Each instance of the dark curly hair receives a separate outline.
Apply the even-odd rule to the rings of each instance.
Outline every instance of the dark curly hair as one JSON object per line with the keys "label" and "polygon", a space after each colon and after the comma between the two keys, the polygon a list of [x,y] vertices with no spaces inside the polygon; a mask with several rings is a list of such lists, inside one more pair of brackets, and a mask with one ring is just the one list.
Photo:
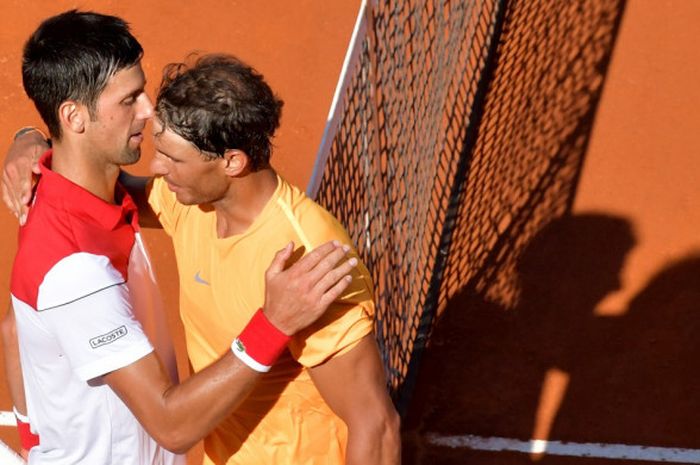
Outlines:
{"label": "dark curly hair", "polygon": [[237,149],[247,153],[254,171],[268,166],[272,149],[271,139],[279,125],[283,103],[273,92],[261,75],[251,67],[233,56],[220,54],[200,56],[193,64],[175,63],[166,66],[156,102],[156,113],[164,128],[171,130],[193,144],[207,157],[222,157],[227,149]]}

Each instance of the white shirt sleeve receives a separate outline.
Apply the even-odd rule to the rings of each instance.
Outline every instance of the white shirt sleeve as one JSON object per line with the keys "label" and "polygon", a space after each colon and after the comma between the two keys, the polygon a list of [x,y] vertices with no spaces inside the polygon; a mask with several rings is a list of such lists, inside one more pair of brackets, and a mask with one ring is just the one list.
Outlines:
{"label": "white shirt sleeve", "polygon": [[38,305],[39,316],[58,343],[67,359],[79,378],[86,381],[132,364],[154,350],[133,313],[129,289],[121,275],[101,256],[82,253],[68,257],[57,264],[45,277],[39,289],[38,302],[51,302],[51,305]]}

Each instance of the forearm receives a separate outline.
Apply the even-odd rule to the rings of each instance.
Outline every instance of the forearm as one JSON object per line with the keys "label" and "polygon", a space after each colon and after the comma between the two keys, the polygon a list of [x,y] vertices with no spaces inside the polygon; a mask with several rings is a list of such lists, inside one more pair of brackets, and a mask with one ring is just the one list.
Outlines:
{"label": "forearm", "polygon": [[20,359],[15,317],[13,308],[10,306],[6,315],[0,324],[2,336],[3,353],[5,366],[5,378],[9,389],[10,395],[16,414],[22,415],[17,418],[18,431],[21,445],[20,454],[26,462],[28,459],[28,450],[38,443],[38,437],[31,432],[28,419],[20,417],[27,415],[26,399],[25,394]]}
{"label": "forearm", "polygon": [[[163,368],[156,356],[152,354],[130,366],[104,376],[107,382],[123,400],[152,437],[165,448],[178,453],[185,452],[210,432],[218,423],[235,409],[249,394],[260,374],[249,368],[228,351],[223,357],[208,367],[192,376],[181,384],[174,386],[168,382]],[[147,374],[159,370],[160,376],[152,377]],[[134,384],[138,384],[139,388],[135,389]]]}
{"label": "forearm", "polygon": [[260,375],[228,352],[227,354],[214,364],[204,369],[196,376],[190,377],[182,384],[172,387],[165,392],[163,398],[163,415],[159,429],[169,429],[169,439],[174,449],[182,452],[190,448],[210,432],[246,398],[253,388]]}
{"label": "forearm", "polygon": [[6,315],[1,324],[2,330],[2,338],[6,380],[10,393],[13,404],[19,413],[23,414],[27,414],[26,404],[19,353],[18,342],[13,310],[10,306]]}

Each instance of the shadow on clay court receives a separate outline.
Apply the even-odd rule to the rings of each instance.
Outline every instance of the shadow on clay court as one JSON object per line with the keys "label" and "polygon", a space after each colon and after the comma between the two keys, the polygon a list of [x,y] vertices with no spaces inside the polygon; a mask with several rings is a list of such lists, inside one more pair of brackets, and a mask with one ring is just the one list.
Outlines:
{"label": "shadow on clay court", "polygon": [[668,447],[699,448],[700,424],[695,417],[700,405],[700,396],[693,395],[700,376],[694,368],[700,356],[700,343],[695,335],[700,327],[700,256],[691,256],[663,268],[631,302],[628,309],[615,316],[595,315],[595,307],[605,296],[619,287],[619,272],[635,241],[629,224],[622,218],[594,214],[565,217],[553,222],[530,242],[518,263],[520,290],[517,306],[509,310],[468,288],[451,300],[433,334],[432,344],[426,353],[411,414],[407,422],[406,463],[465,464],[500,464],[633,463],[628,461],[486,452],[432,446],[424,438],[426,433],[512,438],[526,441],[532,438],[560,441],[614,443]]}

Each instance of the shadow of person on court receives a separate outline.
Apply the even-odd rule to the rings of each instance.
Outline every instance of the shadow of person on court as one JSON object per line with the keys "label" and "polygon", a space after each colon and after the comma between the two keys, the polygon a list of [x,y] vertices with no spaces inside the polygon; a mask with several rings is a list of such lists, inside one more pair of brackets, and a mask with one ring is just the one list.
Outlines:
{"label": "shadow of person on court", "polygon": [[522,349],[534,363],[535,372],[539,380],[539,391],[535,397],[532,392],[523,407],[530,410],[530,439],[551,439],[580,440],[580,435],[565,438],[555,437],[551,426],[562,416],[561,407],[569,399],[571,386],[580,386],[589,375],[589,371],[607,376],[622,339],[619,318],[595,315],[596,306],[607,296],[620,288],[620,273],[626,258],[636,241],[630,223],[622,218],[599,214],[584,214],[564,217],[549,224],[532,240],[519,259],[518,268],[521,293],[515,332],[516,340],[525,345]]}
{"label": "shadow of person on court", "polygon": [[[616,319],[617,343],[609,357],[614,361],[604,366],[588,363],[573,370],[567,396],[558,413],[550,435],[555,439],[649,446],[691,448],[700,449],[700,421],[697,414],[700,409],[700,398],[697,387],[700,382],[700,372],[697,368],[700,358],[700,255],[692,255],[667,266],[655,275],[644,289],[631,301],[627,313]],[[552,457],[551,463],[560,463]]]}
{"label": "shadow of person on court", "polygon": [[[433,334],[432,344],[424,360],[416,394],[418,407],[411,421],[422,434],[465,435],[514,438],[523,440],[551,438],[551,426],[559,416],[559,407],[568,395],[568,387],[576,382],[582,368],[597,365],[605,371],[611,362],[609,354],[616,351],[621,339],[614,319],[599,317],[594,312],[599,302],[621,285],[619,275],[625,259],[635,242],[631,226],[626,219],[602,214],[569,215],[555,220],[541,230],[525,248],[518,262],[519,300],[514,308],[506,309],[468,287],[450,301]],[[488,454],[462,449],[451,451],[436,448],[424,442],[420,454],[423,463],[469,463],[491,463]],[[525,463],[541,457],[520,456],[517,463]]]}

